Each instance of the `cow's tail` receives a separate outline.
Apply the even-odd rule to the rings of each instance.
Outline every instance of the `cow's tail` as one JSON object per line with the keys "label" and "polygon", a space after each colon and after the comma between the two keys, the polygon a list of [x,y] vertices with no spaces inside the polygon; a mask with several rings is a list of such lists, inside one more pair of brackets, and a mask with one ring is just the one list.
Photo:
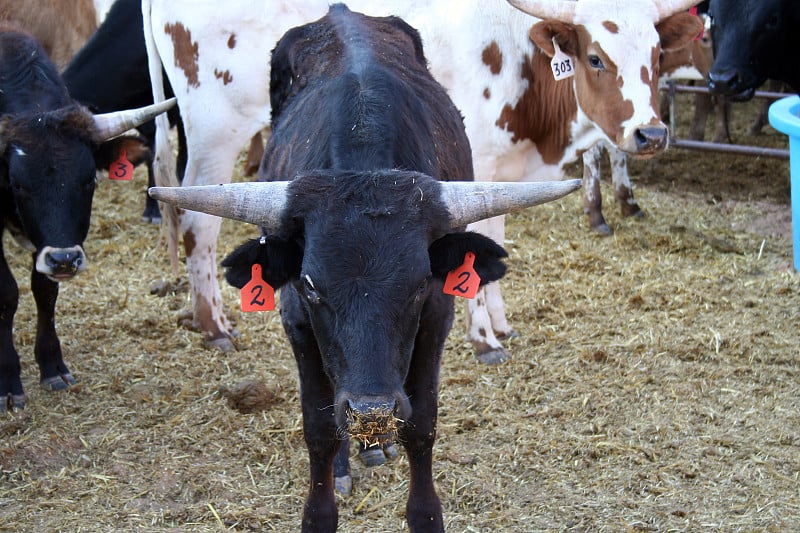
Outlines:
{"label": "cow's tail", "polygon": [[[155,119],[156,129],[153,168],[155,182],[157,186],[180,186],[176,173],[175,159],[169,140],[169,121],[166,113],[161,113]],[[166,100],[164,88],[163,71],[161,57],[154,40],[151,14],[152,0],[142,0],[142,10],[144,34],[148,60],[148,65],[154,104]],[[160,207],[162,215],[162,233],[166,238],[173,274],[177,276],[179,269],[178,255],[179,227],[180,221],[177,209],[173,205],[161,203]]]}

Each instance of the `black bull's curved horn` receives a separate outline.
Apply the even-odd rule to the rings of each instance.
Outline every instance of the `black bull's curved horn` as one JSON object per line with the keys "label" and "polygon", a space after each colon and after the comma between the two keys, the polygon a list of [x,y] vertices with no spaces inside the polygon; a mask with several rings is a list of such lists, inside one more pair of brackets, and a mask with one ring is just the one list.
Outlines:
{"label": "black bull's curved horn", "polygon": [[[290,182],[246,182],[217,185],[177,187],[151,187],[148,192],[154,199],[186,209],[250,223],[275,231],[281,227],[281,213],[288,200],[287,191]],[[470,223],[519,210],[557,199],[581,187],[581,179],[541,182],[439,182],[441,189],[441,198],[450,213],[450,226],[456,229]]]}
{"label": "black bull's curved horn", "polygon": [[129,130],[138,126],[152,119],[158,115],[168,110],[175,105],[176,100],[174,97],[162,102],[139,108],[133,109],[93,115],[96,131],[95,137],[97,141],[102,142],[122,134]]}

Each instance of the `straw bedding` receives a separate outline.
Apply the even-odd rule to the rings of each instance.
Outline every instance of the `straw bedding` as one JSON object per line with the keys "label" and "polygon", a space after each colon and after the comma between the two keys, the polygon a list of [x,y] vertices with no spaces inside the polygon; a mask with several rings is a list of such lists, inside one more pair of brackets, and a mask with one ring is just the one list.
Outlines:
{"label": "straw bedding", "polygon": [[[670,150],[665,156],[632,164],[637,197],[648,215],[643,221],[621,220],[608,199],[605,213],[616,234],[604,239],[587,231],[579,194],[508,218],[509,273],[503,282],[509,317],[521,336],[508,342],[513,358],[502,366],[478,365],[464,338],[463,305],[448,342],[442,368],[438,440],[434,450],[434,472],[449,531],[788,531],[800,529],[800,277],[790,269],[788,162]],[[202,349],[199,335],[177,325],[189,302],[185,286],[173,278],[156,228],[140,223],[144,174],[139,168],[134,184],[100,183],[87,250],[91,271],[61,288],[57,322],[67,362],[81,386],[70,393],[50,393],[37,388],[38,371],[33,360],[34,308],[29,291],[29,257],[6,236],[4,242],[23,294],[14,330],[29,401],[25,412],[0,418],[0,531],[297,531],[308,478],[294,363],[276,313],[240,314],[235,289],[222,287],[240,334],[237,353],[226,355]],[[369,470],[353,459],[354,494],[339,501],[341,531],[403,531],[408,464],[402,455],[387,465]],[[220,255],[255,233],[255,228],[224,220]],[[737,139],[785,147],[785,138],[770,130],[757,139]]]}

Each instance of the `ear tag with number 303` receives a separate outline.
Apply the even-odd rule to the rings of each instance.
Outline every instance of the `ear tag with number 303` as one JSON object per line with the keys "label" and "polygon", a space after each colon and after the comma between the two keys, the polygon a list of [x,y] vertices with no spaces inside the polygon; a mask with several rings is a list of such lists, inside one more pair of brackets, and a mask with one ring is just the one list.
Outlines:
{"label": "ear tag with number 303", "polygon": [[257,264],[253,264],[251,268],[251,280],[240,290],[241,310],[245,312],[270,311],[275,309],[274,290],[262,277],[262,272],[261,265]]}
{"label": "ear tag with number 303", "polygon": [[475,257],[474,252],[466,252],[463,264],[448,273],[443,289],[443,293],[470,299],[475,297],[480,286],[480,277],[473,268]]}
{"label": "ear tag with number 303", "polygon": [[562,80],[574,76],[575,73],[572,58],[570,57],[562,51],[556,42],[555,38],[553,38],[554,54],[551,63],[551,67],[555,80]]}
{"label": "ear tag with number 303", "polygon": [[108,173],[109,179],[120,181],[131,181],[133,178],[134,166],[127,158],[127,154],[125,150],[121,150],[119,158],[110,165]]}

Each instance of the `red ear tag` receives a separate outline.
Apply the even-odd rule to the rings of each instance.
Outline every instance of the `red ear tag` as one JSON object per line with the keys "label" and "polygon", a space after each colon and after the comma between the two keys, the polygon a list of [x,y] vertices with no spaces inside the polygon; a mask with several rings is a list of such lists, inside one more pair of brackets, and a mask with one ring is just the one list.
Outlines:
{"label": "red ear tag", "polygon": [[240,290],[241,310],[245,312],[270,311],[275,309],[274,290],[270,285],[263,280],[261,266],[258,264],[253,264],[251,271],[251,280]]}
{"label": "red ear tag", "polygon": [[470,299],[475,297],[479,289],[480,283],[480,277],[473,268],[475,257],[474,252],[466,252],[463,264],[448,273],[443,289],[443,293]]}
{"label": "red ear tag", "polygon": [[129,181],[133,179],[134,166],[127,158],[126,150],[121,150],[120,157],[109,166],[109,179],[120,181]]}

